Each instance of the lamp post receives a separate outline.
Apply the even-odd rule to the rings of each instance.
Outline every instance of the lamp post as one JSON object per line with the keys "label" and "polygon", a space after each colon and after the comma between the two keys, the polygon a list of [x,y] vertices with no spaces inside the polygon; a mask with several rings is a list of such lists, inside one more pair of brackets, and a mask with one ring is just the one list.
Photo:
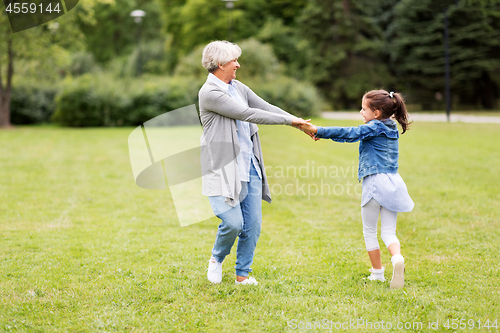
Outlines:
{"label": "lamp post", "polygon": [[228,17],[228,41],[232,41],[232,10],[234,7],[233,1],[239,1],[237,0],[220,0],[226,2],[227,13]]}
{"label": "lamp post", "polygon": [[[450,122],[451,102],[450,76],[450,66],[449,43],[449,30],[448,11],[449,7],[444,7],[444,37],[445,59],[445,93],[446,109],[447,121]],[[458,5],[459,0],[456,0],[455,6],[459,6]]]}
{"label": "lamp post", "polygon": [[138,75],[141,75],[142,71],[141,54],[141,25],[142,19],[146,14],[147,13],[141,10],[135,10],[131,12],[130,16],[135,18],[134,19],[135,23],[136,22],[138,28],[137,37],[138,50],[137,67],[137,71]]}
{"label": "lamp post", "polygon": [[450,82],[449,47],[449,41],[448,20],[448,16],[447,14],[448,8],[444,8],[444,35],[445,57],[445,91],[446,109],[447,121],[450,122],[451,101]]}
{"label": "lamp post", "polygon": [[59,27],[59,23],[57,22],[51,22],[48,24],[48,28],[51,33],[51,37],[50,38],[52,43],[56,42],[55,41],[55,34],[56,34]]}

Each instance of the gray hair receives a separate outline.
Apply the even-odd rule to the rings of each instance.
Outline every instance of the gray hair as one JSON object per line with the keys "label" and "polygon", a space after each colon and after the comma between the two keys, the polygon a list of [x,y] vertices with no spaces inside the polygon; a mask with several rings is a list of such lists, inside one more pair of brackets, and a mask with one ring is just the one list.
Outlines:
{"label": "gray hair", "polygon": [[224,65],[233,60],[241,56],[241,50],[239,46],[233,43],[226,41],[214,41],[205,46],[203,51],[202,62],[203,67],[209,71],[207,72],[213,73],[219,68],[219,64]]}

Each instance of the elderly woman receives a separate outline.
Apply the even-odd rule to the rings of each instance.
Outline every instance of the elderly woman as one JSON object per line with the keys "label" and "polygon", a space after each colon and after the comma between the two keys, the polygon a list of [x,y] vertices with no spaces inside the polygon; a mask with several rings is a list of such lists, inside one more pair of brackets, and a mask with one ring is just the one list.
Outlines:
{"label": "elderly woman", "polygon": [[258,284],[253,277],[248,278],[253,260],[255,248],[260,234],[262,217],[261,200],[272,202],[264,165],[257,124],[280,125],[290,125],[298,128],[306,122],[263,100],[245,85],[236,80],[236,72],[240,67],[237,60],[241,54],[241,49],[235,44],[225,41],[213,41],[203,49],[202,64],[209,72],[207,80],[199,92],[199,100],[200,116],[203,127],[201,160],[202,166],[202,193],[207,196],[214,213],[221,221],[217,233],[209,264],[207,276],[211,283],[220,283],[222,279],[222,264],[238,236],[236,271],[236,284]]}

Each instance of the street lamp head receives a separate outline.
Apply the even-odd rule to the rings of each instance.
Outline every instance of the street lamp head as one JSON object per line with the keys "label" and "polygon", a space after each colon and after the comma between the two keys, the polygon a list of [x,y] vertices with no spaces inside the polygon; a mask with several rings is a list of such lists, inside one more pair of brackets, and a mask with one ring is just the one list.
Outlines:
{"label": "street lamp head", "polygon": [[232,3],[235,1],[239,1],[237,0],[220,0],[226,2],[226,8],[230,9],[234,8],[234,4]]}
{"label": "street lamp head", "polygon": [[49,22],[48,29],[53,33],[51,34],[55,34],[57,30],[59,27],[59,23],[57,22],[51,22],[50,24]]}
{"label": "street lamp head", "polygon": [[146,12],[142,10],[135,10],[131,12],[130,16],[133,17],[134,17],[134,21],[137,23],[140,23],[142,21],[142,17],[146,16]]}

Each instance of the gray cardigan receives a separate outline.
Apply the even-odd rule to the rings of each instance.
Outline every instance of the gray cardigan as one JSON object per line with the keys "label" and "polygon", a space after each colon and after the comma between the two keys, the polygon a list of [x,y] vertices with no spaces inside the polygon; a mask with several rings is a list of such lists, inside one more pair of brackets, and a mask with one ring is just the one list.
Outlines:
{"label": "gray cardigan", "polygon": [[201,140],[202,194],[208,196],[225,196],[227,204],[234,207],[238,201],[241,185],[237,161],[237,157],[239,153],[239,143],[236,120],[250,122],[251,139],[253,143],[254,154],[259,163],[262,176],[262,199],[270,203],[271,199],[270,191],[265,171],[257,124],[276,124],[291,125],[295,117],[283,110],[264,101],[245,85],[237,80],[233,80],[239,95],[248,103],[248,108],[235,100],[225,91],[215,84],[208,81],[203,85],[199,92],[199,102],[200,116],[203,127],[203,132]]}

